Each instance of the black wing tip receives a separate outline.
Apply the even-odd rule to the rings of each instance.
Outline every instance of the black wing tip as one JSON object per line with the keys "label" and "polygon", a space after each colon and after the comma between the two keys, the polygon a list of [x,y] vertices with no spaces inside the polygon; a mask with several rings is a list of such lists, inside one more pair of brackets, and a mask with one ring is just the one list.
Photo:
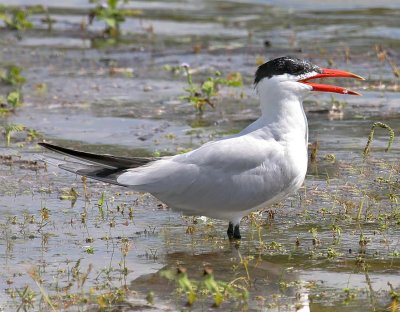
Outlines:
{"label": "black wing tip", "polygon": [[39,142],[38,145],[47,149],[51,151],[61,153],[68,154],[68,156],[71,152],[75,152],[76,151],[66,148],[56,145],[44,142]]}
{"label": "black wing tip", "polygon": [[56,145],[44,142],[40,142],[38,145],[47,149],[54,152],[62,154],[84,161],[91,163],[98,164],[108,167],[122,169],[134,168],[142,166],[159,159],[152,157],[121,157],[105,154],[98,154],[81,151],[63,147]]}
{"label": "black wing tip", "polygon": [[48,148],[56,146],[54,145],[49,143],[43,142],[38,142],[37,144],[42,147]]}

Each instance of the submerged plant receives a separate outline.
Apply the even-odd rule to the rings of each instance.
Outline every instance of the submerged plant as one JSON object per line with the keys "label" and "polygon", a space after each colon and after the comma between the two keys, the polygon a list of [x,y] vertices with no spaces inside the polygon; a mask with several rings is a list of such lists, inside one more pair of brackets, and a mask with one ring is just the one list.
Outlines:
{"label": "submerged plant", "polygon": [[212,98],[218,95],[219,89],[221,85],[232,87],[238,87],[242,86],[242,78],[241,73],[237,72],[229,74],[226,78],[222,78],[222,72],[216,71],[214,77],[208,77],[206,81],[199,85],[193,83],[192,76],[188,64],[183,64],[181,65],[184,69],[187,77],[188,87],[184,90],[189,93],[187,96],[180,97],[184,100],[186,100],[193,105],[198,112],[204,112],[204,106],[208,105],[214,108],[215,106]]}

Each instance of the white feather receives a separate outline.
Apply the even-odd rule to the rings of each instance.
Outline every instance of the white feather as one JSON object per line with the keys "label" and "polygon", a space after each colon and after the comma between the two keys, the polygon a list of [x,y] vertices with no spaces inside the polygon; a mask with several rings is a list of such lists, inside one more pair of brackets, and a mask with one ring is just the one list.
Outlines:
{"label": "white feather", "polygon": [[118,183],[130,186],[135,189],[151,193],[174,209],[192,215],[202,215],[215,218],[229,220],[237,224],[243,216],[254,210],[272,203],[297,190],[303,183],[307,168],[307,122],[302,105],[303,97],[311,91],[308,86],[289,79],[286,75],[261,80],[257,87],[261,102],[262,116],[238,134],[221,140],[210,142],[191,152],[156,161],[147,165],[129,170],[118,177]]}

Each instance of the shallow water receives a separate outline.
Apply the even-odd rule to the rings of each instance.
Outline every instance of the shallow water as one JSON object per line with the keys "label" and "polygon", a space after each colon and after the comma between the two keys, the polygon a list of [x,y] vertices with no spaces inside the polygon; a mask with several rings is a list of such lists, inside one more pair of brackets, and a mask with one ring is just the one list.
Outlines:
{"label": "shallow water", "polygon": [[[80,178],[51,166],[46,169],[31,162],[42,151],[33,143],[27,143],[23,133],[13,133],[10,148],[2,142],[0,155],[14,155],[11,159],[0,157],[0,310],[13,310],[23,302],[21,290],[27,285],[37,294],[33,310],[50,308],[40,299],[43,295],[32,277],[39,279],[44,290],[61,309],[96,310],[96,305],[70,297],[77,294],[101,306],[101,294],[125,288],[124,302],[110,304],[121,309],[187,310],[208,310],[213,304],[213,295],[199,296],[192,307],[185,307],[187,297],[179,292],[175,283],[161,276],[167,270],[176,271],[177,263],[185,267],[193,284],[202,285],[204,266],[212,266],[215,280],[237,286],[238,293],[224,297],[221,310],[287,311],[330,311],[335,308],[349,311],[380,310],[395,307],[388,282],[398,291],[399,252],[398,161],[400,149],[396,138],[390,152],[385,153],[388,137],[383,129],[376,129],[370,157],[365,161],[362,155],[372,123],[385,122],[397,132],[400,126],[398,79],[388,61],[378,60],[376,45],[386,50],[392,64],[400,64],[399,4],[395,2],[344,1],[327,4],[321,1],[229,1],[156,1],[130,2],[127,7],[142,10],[142,15],[129,18],[122,26],[122,37],[118,44],[97,38],[103,27],[101,21],[86,26],[86,13],[93,6],[85,1],[69,1],[62,5],[52,1],[1,1],[6,5],[46,5],[54,21],[51,33],[42,21],[43,15],[32,15],[33,29],[20,33],[20,40],[14,31],[0,31],[0,66],[15,63],[22,67],[27,83],[23,86],[24,104],[14,113],[0,117],[0,126],[17,123],[37,130],[45,140],[88,151],[124,155],[170,155],[195,148],[203,143],[240,130],[258,117],[259,110],[252,82],[257,57],[271,58],[287,54],[310,59],[316,64],[349,70],[367,78],[365,82],[345,80],[335,82],[363,93],[363,97],[316,95],[305,101],[310,131],[310,142],[319,141],[318,161],[310,164],[305,186],[289,199],[243,221],[243,239],[239,247],[227,240],[225,221],[186,218],[166,208],[149,195],[90,181],[85,186]],[[203,115],[197,114],[191,105],[182,100],[187,79],[182,72],[164,69],[189,62],[195,82],[201,82],[217,70],[224,74],[239,71],[245,80],[242,88],[222,88],[214,109],[207,106]],[[342,107],[341,114],[327,114],[333,104]],[[79,193],[76,199],[68,198],[71,187]],[[153,305],[145,300],[150,291],[154,293]],[[11,87],[0,84],[0,93],[5,94]],[[104,203],[99,205],[103,191]],[[248,298],[241,297],[246,289]]]}

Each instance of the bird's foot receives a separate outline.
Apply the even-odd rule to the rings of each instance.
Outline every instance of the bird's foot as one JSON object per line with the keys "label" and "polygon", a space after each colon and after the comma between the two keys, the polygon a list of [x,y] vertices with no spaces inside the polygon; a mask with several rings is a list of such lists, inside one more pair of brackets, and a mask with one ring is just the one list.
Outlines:
{"label": "bird's foot", "polygon": [[230,240],[233,239],[234,235],[234,227],[232,222],[229,222],[229,224],[227,232],[228,237]]}
{"label": "bird's foot", "polygon": [[240,228],[239,229],[239,224],[238,224],[236,225],[235,225],[234,229],[233,238],[236,239],[241,239]]}
{"label": "bird's foot", "polygon": [[240,230],[239,225],[240,224],[233,225],[232,221],[231,223],[230,221],[229,224],[227,232],[228,238],[231,240],[240,240],[241,238]]}

